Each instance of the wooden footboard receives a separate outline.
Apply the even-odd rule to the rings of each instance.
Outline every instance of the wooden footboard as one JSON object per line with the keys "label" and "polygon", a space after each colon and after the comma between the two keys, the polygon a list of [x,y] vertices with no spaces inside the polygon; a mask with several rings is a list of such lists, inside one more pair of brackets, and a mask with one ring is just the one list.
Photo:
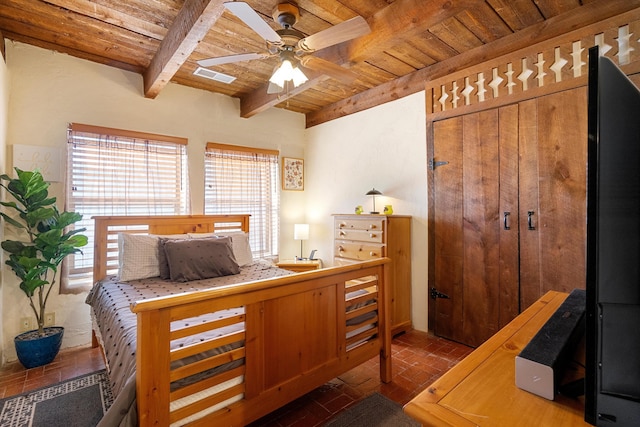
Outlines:
{"label": "wooden footboard", "polygon": [[[318,270],[276,278],[139,301],[130,306],[137,317],[136,390],[140,426],[199,425],[243,426],[253,421],[366,361],[376,356],[380,356],[380,377],[383,382],[391,381],[391,370],[389,302],[390,294],[386,286],[388,257],[356,264]],[[118,217],[95,217],[94,281],[118,270],[118,233],[153,234],[161,235],[204,232],[249,231],[249,215]],[[226,315],[212,314],[235,308]],[[228,332],[219,334],[222,327]]]}
{"label": "wooden footboard", "polygon": [[[172,424],[242,426],[255,420],[375,356],[380,356],[380,375],[383,382],[391,381],[390,327],[388,319],[388,292],[384,285],[385,265],[389,260],[385,258],[354,265],[330,268],[273,279],[139,302],[131,306],[138,319],[137,379],[137,398],[140,426]],[[230,336],[222,336],[190,346],[171,350],[171,341],[235,322],[244,322],[243,330]],[[245,307],[244,315],[195,324],[171,331],[171,322],[239,306]],[[171,392],[171,382],[242,359],[243,363]],[[244,345],[184,366],[172,367],[172,363],[185,357],[241,340]],[[190,424],[190,417],[198,419]]]}

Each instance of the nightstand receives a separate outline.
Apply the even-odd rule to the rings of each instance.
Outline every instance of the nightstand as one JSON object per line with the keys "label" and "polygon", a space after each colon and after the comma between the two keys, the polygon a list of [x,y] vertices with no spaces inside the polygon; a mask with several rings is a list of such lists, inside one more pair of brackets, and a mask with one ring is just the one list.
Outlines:
{"label": "nightstand", "polygon": [[321,268],[321,260],[317,259],[313,260],[301,260],[292,259],[288,260],[284,260],[276,263],[277,267],[296,272],[302,272],[319,269]]}

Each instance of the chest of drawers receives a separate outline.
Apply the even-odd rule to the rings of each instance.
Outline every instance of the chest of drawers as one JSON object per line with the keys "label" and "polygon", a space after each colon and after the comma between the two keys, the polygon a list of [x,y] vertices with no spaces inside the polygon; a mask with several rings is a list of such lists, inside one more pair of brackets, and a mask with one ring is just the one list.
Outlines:
{"label": "chest of drawers", "polygon": [[399,215],[334,215],[334,264],[340,265],[383,257],[388,257],[392,260],[390,264],[391,314],[391,326],[393,335],[411,329],[411,216]]}

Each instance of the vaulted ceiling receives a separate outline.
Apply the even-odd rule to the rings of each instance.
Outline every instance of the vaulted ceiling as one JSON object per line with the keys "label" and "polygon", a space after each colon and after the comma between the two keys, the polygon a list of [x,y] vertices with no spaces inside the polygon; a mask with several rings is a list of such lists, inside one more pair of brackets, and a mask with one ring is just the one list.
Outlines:
{"label": "vaulted ceiling", "polygon": [[[144,77],[143,95],[154,99],[169,82],[241,98],[241,116],[249,117],[271,107],[278,107],[306,114],[308,127],[423,90],[425,81],[518,49],[640,6],[639,0],[296,0],[301,15],[293,27],[308,37],[358,16],[365,19],[371,31],[365,35],[315,51],[312,56],[320,59],[316,65],[302,68],[310,81],[296,88],[291,87],[279,94],[267,94],[268,80],[279,61],[278,56],[211,66],[206,69],[236,78],[229,84],[194,75],[200,60],[238,54],[265,53],[267,49],[265,40],[229,10],[224,0],[2,0],[0,11],[0,31],[5,38],[53,50],[103,64],[139,73]],[[282,28],[273,18],[274,9],[285,0],[246,0],[247,4],[275,31]]]}

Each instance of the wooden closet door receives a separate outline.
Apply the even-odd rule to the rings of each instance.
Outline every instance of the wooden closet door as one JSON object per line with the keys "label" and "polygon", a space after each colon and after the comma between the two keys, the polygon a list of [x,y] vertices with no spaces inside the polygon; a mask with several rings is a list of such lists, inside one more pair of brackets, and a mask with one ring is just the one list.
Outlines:
{"label": "wooden closet door", "polygon": [[449,298],[437,298],[435,304],[436,313],[434,329],[437,334],[475,347],[495,333],[518,313],[517,215],[508,215],[507,224],[509,231],[505,229],[504,212],[517,212],[517,105],[449,119],[434,124],[434,153],[436,161],[445,161],[449,164],[435,168],[433,178],[434,190],[435,286],[437,292]]}
{"label": "wooden closet door", "polygon": [[450,297],[435,299],[434,333],[473,346],[479,345],[549,290],[568,292],[585,286],[586,228],[587,98],[586,87],[545,96],[513,105],[433,123],[434,156],[436,161],[448,161],[447,165],[436,167],[433,173],[434,285],[436,292]]}
{"label": "wooden closet door", "polygon": [[586,174],[587,152],[587,88],[576,88],[520,103],[520,278],[521,310],[525,309],[549,290],[568,292],[576,288],[584,288],[586,277]]}
{"label": "wooden closet door", "polygon": [[435,312],[433,329],[436,335],[463,342],[463,263],[464,253],[463,212],[463,118],[458,117],[433,123],[434,158],[435,162],[448,162],[442,166],[435,167],[432,180],[433,200],[434,270],[434,283],[432,283],[432,299],[436,293],[448,298],[438,298],[430,305]]}

